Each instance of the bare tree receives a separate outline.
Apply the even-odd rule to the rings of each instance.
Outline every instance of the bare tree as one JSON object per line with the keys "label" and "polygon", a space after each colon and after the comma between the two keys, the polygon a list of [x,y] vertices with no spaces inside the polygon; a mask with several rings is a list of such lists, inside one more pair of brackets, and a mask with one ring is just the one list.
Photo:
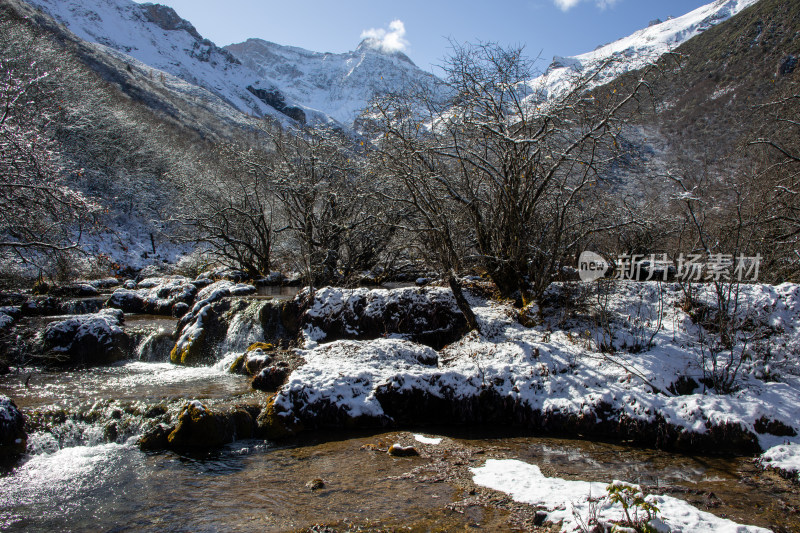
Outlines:
{"label": "bare tree", "polygon": [[[382,125],[381,153],[388,174],[399,176],[409,198],[396,198],[416,212],[416,220],[423,222],[422,234],[434,237],[441,249],[440,267],[448,270],[461,265],[466,244],[505,297],[521,293],[524,304],[542,295],[561,265],[591,233],[626,222],[606,217],[595,195],[605,187],[605,173],[621,151],[619,140],[628,114],[637,110],[640,98],[646,93],[648,69],[632,82],[591,90],[613,62],[603,63],[578,74],[564,93],[553,96],[532,85],[533,71],[521,48],[504,48],[492,43],[456,45],[444,67],[447,77],[444,91],[420,90],[403,98],[393,95],[375,103],[375,113]],[[467,231],[466,238],[456,236],[454,224],[459,232]]]}
{"label": "bare tree", "polygon": [[382,205],[374,189],[378,184],[367,176],[364,155],[357,152],[354,142],[342,134],[321,128],[296,132],[276,132],[272,139],[274,154],[269,166],[262,169],[271,175],[274,189],[282,214],[283,226],[279,231],[288,233],[299,246],[299,259],[310,284],[315,285],[342,281],[359,270],[367,270],[375,265],[388,244],[395,229],[380,216]]}
{"label": "bare tree", "polygon": [[48,254],[77,248],[82,229],[97,209],[94,203],[67,184],[67,175],[81,171],[65,167],[58,148],[50,133],[50,125],[58,111],[55,94],[44,82],[50,73],[41,71],[33,64],[13,63],[0,59],[0,248],[15,253],[22,261],[28,261],[37,254]]}
{"label": "bare tree", "polygon": [[207,161],[205,173],[198,188],[198,175],[185,174],[187,194],[176,218],[187,230],[183,239],[208,250],[219,263],[229,267],[244,270],[253,280],[270,273],[275,229],[275,194],[270,177],[261,171],[268,156],[257,149],[226,145],[219,147]]}

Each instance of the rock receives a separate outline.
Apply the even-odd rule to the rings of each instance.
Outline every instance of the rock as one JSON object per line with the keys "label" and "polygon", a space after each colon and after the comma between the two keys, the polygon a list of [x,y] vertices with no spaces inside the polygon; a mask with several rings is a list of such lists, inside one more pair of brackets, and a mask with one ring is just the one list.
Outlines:
{"label": "rock", "polygon": [[86,283],[76,283],[74,284],[51,288],[49,295],[67,297],[91,297],[99,295],[99,290],[95,287]]}
{"label": "rock", "polygon": [[236,407],[229,411],[213,411],[199,401],[195,400],[187,403],[179,415],[176,427],[167,437],[168,445],[171,449],[200,448],[206,449],[218,447],[238,439],[253,437],[255,426],[253,414],[243,407]]}
{"label": "rock", "polygon": [[185,315],[190,310],[190,306],[186,303],[182,302],[177,302],[179,303],[174,304],[172,308],[172,316],[179,318]]}
{"label": "rock", "polygon": [[[164,278],[148,278],[139,282],[135,290],[124,288],[116,289],[106,304],[108,307],[120,309],[127,313],[138,313],[162,315],[174,315],[182,309],[185,314],[198,292],[198,288],[187,279],[179,276]],[[185,304],[176,310],[176,304]]]}
{"label": "rock", "polygon": [[49,324],[42,333],[42,346],[45,354],[58,363],[74,365],[104,365],[123,359],[128,356],[129,340],[122,327],[124,315],[121,310],[107,309],[97,313],[77,316]]}
{"label": "rock", "polygon": [[147,410],[144,414],[144,418],[156,418],[160,416],[166,415],[168,411],[167,407],[163,405],[156,405],[147,409]]}
{"label": "rock", "polygon": [[417,450],[412,446],[403,446],[396,443],[391,445],[387,453],[392,456],[399,457],[403,457],[418,456],[419,454]]}
{"label": "rock", "polygon": [[41,296],[30,298],[21,305],[22,314],[25,316],[53,316],[62,314],[61,301],[57,298],[50,296]]}
{"label": "rock", "polygon": [[[201,290],[198,294],[198,300],[189,312],[178,323],[178,339],[171,353],[171,361],[176,364],[195,365],[216,362],[224,346],[224,353],[242,351],[255,340],[267,339],[272,340],[285,340],[288,336],[281,317],[283,308],[291,305],[286,302],[279,302],[233,298],[229,297],[231,288],[236,286],[230,282],[220,281]],[[244,359],[233,366],[233,371],[242,371]],[[265,361],[252,368],[254,373],[266,364]]]}
{"label": "rock", "polygon": [[386,290],[348,289],[326,287],[316,291],[312,299],[306,291],[297,297],[304,310],[301,319],[301,328],[324,332],[324,341],[344,339],[373,339],[393,334],[405,335],[414,341],[438,349],[461,338],[467,331],[466,320],[457,306],[451,290],[433,287],[419,288],[414,287]]}
{"label": "rock", "polygon": [[103,307],[105,303],[105,299],[101,297],[96,298],[72,299],[63,300],[53,296],[48,296],[44,297],[36,297],[28,299],[20,306],[22,316],[47,316],[68,315],[89,314],[99,312]]}
{"label": "rock", "polygon": [[259,415],[256,421],[257,432],[257,436],[270,440],[278,440],[292,436],[301,432],[304,428],[302,423],[289,413],[280,412],[282,411],[275,406],[275,397],[273,397]]}
{"label": "rock", "polygon": [[17,456],[25,453],[27,444],[27,435],[25,431],[25,418],[11,399],[6,396],[0,395],[0,458]]}
{"label": "rock", "polygon": [[166,449],[169,444],[169,435],[173,432],[175,428],[160,424],[148,431],[139,439],[138,444],[143,451],[153,451]]}
{"label": "rock", "polygon": [[792,55],[788,55],[787,57],[783,58],[779,67],[778,70],[779,75],[784,76],[788,75],[793,73],[798,63],[798,59]]}
{"label": "rock", "polygon": [[306,488],[310,489],[312,491],[323,489],[325,486],[324,480],[320,478],[315,478],[305,484]]}
{"label": "rock", "polygon": [[270,391],[276,391],[285,383],[289,373],[289,368],[277,365],[273,365],[262,369],[254,378],[251,385],[255,390]]}

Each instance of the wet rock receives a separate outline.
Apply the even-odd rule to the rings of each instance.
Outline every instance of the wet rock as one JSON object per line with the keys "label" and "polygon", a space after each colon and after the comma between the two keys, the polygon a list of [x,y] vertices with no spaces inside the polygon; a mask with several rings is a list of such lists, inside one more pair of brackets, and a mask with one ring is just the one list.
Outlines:
{"label": "wet rock", "polygon": [[390,446],[387,453],[392,456],[399,457],[403,457],[418,456],[419,454],[417,450],[412,446],[403,446],[399,444],[395,443]]}
{"label": "wet rock", "polygon": [[325,486],[324,480],[320,478],[315,478],[305,484],[306,488],[312,491],[323,489]]}
{"label": "wet rock", "polygon": [[257,374],[267,365],[272,361],[272,354],[275,350],[275,346],[271,343],[257,342],[248,347],[245,353],[241,354],[230,367],[229,371],[233,373],[240,373],[246,375],[253,376]]}
{"label": "wet rock", "polygon": [[163,405],[156,405],[148,408],[145,412],[143,416],[146,418],[155,418],[166,415],[168,411],[167,407]]}
{"label": "wet rock", "polygon": [[11,399],[6,396],[0,395],[0,458],[6,457],[10,457],[24,454],[27,446],[27,435],[25,431],[25,418]]}
{"label": "wet rock", "polygon": [[262,369],[254,378],[252,382],[252,387],[257,390],[268,391],[277,391],[286,381],[289,374],[289,370],[288,366],[283,367],[283,366],[274,365]]}
{"label": "wet rock", "polygon": [[192,303],[199,289],[186,278],[176,276],[164,278],[148,278],[139,282],[134,290],[123,288],[115,290],[111,297],[106,304],[108,307],[120,309],[127,313],[138,313],[164,315],[172,316],[176,312],[175,305],[181,303],[186,305],[179,308],[188,311],[188,305]]}
{"label": "wet rock", "polygon": [[301,320],[301,327],[325,333],[321,340],[329,341],[341,339],[373,339],[392,334],[405,335],[415,341],[438,349],[462,337],[467,331],[466,321],[457,306],[450,290],[441,288],[406,288],[387,290],[345,289],[327,287],[316,291],[313,298],[306,292],[298,297],[304,310]]}
{"label": "wet rock", "polygon": [[280,408],[275,406],[275,397],[273,397],[259,415],[256,421],[256,436],[270,440],[278,440],[296,435],[303,431],[304,427],[302,423],[290,413],[283,412]]}
{"label": "wet rock", "polygon": [[126,358],[129,351],[129,340],[122,327],[124,314],[118,309],[107,309],[97,313],[77,316],[49,324],[41,334],[44,355],[51,363],[75,365],[99,365],[108,364]]}
{"label": "wet rock", "polygon": [[[231,297],[230,290],[234,285],[230,282],[222,281],[205,288],[198,295],[198,301],[189,312],[178,323],[178,339],[171,353],[171,361],[176,364],[195,365],[215,362],[222,354],[246,350],[254,341],[287,341],[289,334],[284,324],[283,315],[284,309],[292,308],[292,303],[244,299]],[[243,370],[244,358],[234,364],[234,372]],[[254,361],[253,373],[261,369],[256,367]]]}
{"label": "wet rock", "polygon": [[219,412],[210,410],[207,406],[196,400],[187,403],[179,415],[177,425],[167,438],[169,447],[173,449],[192,448],[200,448],[205,449],[218,447],[241,438],[251,438],[254,432],[254,420],[251,412],[243,408],[236,408],[228,412]]}
{"label": "wet rock", "polygon": [[159,424],[144,434],[139,440],[138,444],[140,448],[145,451],[154,451],[167,449],[169,445],[169,435],[173,432],[175,428]]}

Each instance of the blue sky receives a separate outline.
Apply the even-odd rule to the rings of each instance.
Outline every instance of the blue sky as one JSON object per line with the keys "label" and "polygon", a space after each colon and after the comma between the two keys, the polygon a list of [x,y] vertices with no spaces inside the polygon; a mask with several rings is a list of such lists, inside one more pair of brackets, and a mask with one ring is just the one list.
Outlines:
{"label": "blue sky", "polygon": [[[655,19],[681,15],[705,4],[711,0],[495,0],[491,1],[407,0],[392,2],[385,0],[225,0],[150,0],[173,7],[182,17],[191,21],[201,34],[220,45],[226,45],[253,37],[322,52],[342,52],[354,49],[366,32],[376,35],[386,35],[420,67],[431,71],[447,54],[449,36],[459,41],[495,41],[505,45],[524,44],[530,57],[542,56],[541,68],[545,68],[553,55],[576,55],[630,34]],[[397,19],[403,23],[390,26]]]}

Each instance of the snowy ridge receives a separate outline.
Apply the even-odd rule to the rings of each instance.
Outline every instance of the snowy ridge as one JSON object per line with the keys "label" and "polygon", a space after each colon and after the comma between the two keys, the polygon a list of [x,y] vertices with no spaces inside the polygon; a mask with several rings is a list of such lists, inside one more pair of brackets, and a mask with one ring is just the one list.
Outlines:
{"label": "snowy ridge", "polygon": [[[355,51],[342,54],[318,53],[254,39],[222,49],[203,37],[171,8],[154,4],[137,4],[130,0],[25,0],[31,4],[44,10],[82,39],[138,60],[133,66],[143,71],[142,64],[170,75],[171,88],[188,94],[192,89],[175,82],[173,76],[192,86],[202,87],[225,101],[243,114],[272,115],[285,122],[287,116],[279,113],[282,106],[301,109],[306,122],[313,124],[338,122],[348,128],[376,94],[392,91],[419,79],[436,79],[418,67],[401,52],[387,53],[379,50],[366,39]],[[276,106],[274,101],[266,102],[254,94],[253,90],[276,94],[281,105]]]}
{"label": "snowy ridge", "polygon": [[573,78],[581,72],[598,66],[609,60],[620,60],[594,82],[595,86],[602,85],[627,72],[641,68],[654,61],[664,54],[673,50],[685,42],[715,25],[727,20],[759,0],[717,0],[682,16],[653,24],[628,36],[589,52],[572,57],[555,57],[552,63],[545,74],[530,81],[527,85],[536,92],[537,98],[546,99],[559,95],[569,88]]}

